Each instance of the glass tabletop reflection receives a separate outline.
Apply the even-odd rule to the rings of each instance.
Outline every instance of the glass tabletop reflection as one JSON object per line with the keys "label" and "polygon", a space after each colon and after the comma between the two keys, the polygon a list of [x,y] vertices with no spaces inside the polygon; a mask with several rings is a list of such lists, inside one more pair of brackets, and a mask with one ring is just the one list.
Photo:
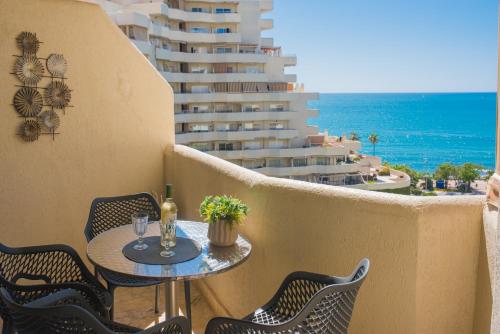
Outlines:
{"label": "glass tabletop reflection", "polygon": [[[190,280],[221,273],[237,266],[245,261],[251,253],[251,243],[240,235],[234,245],[229,247],[220,247],[211,245],[207,237],[208,223],[188,221],[177,221],[177,236],[188,238],[198,241],[203,249],[198,257],[188,261],[170,265],[153,265],[137,263],[126,258],[122,252],[124,246],[137,239],[131,225],[127,225],[115,228],[102,233],[90,241],[87,247],[87,254],[90,261],[97,266],[120,274],[148,279],[181,280]],[[148,230],[144,237],[160,235],[159,223],[155,222],[148,225]]]}

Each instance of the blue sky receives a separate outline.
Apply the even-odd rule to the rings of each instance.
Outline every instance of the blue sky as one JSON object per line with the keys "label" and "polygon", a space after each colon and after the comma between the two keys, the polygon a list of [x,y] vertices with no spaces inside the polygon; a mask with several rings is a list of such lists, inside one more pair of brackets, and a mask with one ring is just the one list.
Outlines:
{"label": "blue sky", "polygon": [[274,10],[266,16],[274,19],[274,29],[263,34],[274,37],[276,45],[281,45],[285,54],[297,54],[299,66],[287,70],[287,73],[297,73],[299,82],[304,82],[307,91],[332,92],[441,92],[496,91],[497,71],[498,0],[311,0],[307,1],[291,0],[274,0]]}

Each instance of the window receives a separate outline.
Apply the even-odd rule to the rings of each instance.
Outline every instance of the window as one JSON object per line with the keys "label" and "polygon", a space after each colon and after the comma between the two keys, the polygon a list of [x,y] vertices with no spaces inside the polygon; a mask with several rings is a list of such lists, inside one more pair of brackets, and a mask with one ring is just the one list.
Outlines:
{"label": "window", "polygon": [[268,162],[267,166],[270,167],[284,167],[284,165],[285,165],[281,159],[269,159]]}
{"label": "window", "polygon": [[245,160],[242,162],[242,166],[246,168],[253,169],[259,168],[263,168],[265,164],[265,161],[261,159],[257,160]]}
{"label": "window", "polygon": [[231,29],[229,28],[216,28],[215,31],[215,33],[219,34],[230,33],[231,31]]}
{"label": "window", "polygon": [[209,111],[209,110],[208,106],[193,106],[193,112],[196,113],[205,113]]}
{"label": "window", "polygon": [[274,112],[279,111],[284,111],[284,105],[280,104],[271,104],[270,106],[270,110]]}
{"label": "window", "polygon": [[209,93],[209,87],[207,86],[192,86],[191,91],[193,93]]}
{"label": "window", "polygon": [[317,157],[316,160],[316,164],[319,165],[330,165],[330,158],[328,157]]}
{"label": "window", "polygon": [[202,151],[210,151],[212,150],[212,146],[211,143],[192,143],[190,146],[195,149]]}
{"label": "window", "polygon": [[215,53],[233,53],[232,48],[228,47],[217,47],[215,51]]}
{"label": "window", "polygon": [[209,32],[207,28],[198,27],[194,27],[190,29],[190,32],[197,33],[207,33]]}
{"label": "window", "polygon": [[276,123],[274,122],[269,124],[269,129],[276,130],[284,129],[284,125],[281,123]]}
{"label": "window", "polygon": [[198,67],[192,67],[191,69],[191,73],[207,73],[208,71],[206,67],[200,67],[196,66]]}
{"label": "window", "polygon": [[220,14],[231,13],[232,12],[230,8],[216,8],[215,12],[216,14]]}
{"label": "window", "polygon": [[245,69],[245,73],[259,73],[259,69],[255,66],[247,66]]}
{"label": "window", "polygon": [[233,151],[233,143],[220,143],[219,146],[219,151]]}
{"label": "window", "polygon": [[209,125],[205,124],[196,124],[191,126],[191,132],[206,132],[210,131],[210,129]]}
{"label": "window", "polygon": [[258,105],[248,105],[244,107],[243,111],[246,112],[260,112],[261,110],[260,106]]}
{"label": "window", "polygon": [[293,159],[293,166],[296,167],[302,167],[307,166],[307,158],[299,158],[297,159]]}
{"label": "window", "polygon": [[261,142],[257,141],[248,141],[243,143],[243,148],[244,150],[248,150],[261,149],[262,147]]}
{"label": "window", "polygon": [[192,9],[191,7],[191,12],[199,12],[199,13],[203,12],[203,9],[199,7],[193,7]]}

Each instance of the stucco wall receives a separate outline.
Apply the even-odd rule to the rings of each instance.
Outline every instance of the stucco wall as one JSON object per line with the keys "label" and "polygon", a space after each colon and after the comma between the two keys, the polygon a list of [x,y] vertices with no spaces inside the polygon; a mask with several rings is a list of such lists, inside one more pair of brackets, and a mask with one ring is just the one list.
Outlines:
{"label": "stucco wall", "polygon": [[[96,197],[162,189],[164,182],[164,149],[174,142],[173,119],[173,97],[170,87],[141,54],[131,44],[123,34],[97,5],[71,0],[0,0],[0,75],[2,79],[0,97],[0,241],[9,245],[21,245],[51,243],[68,243],[83,253],[86,244],[83,231],[92,199]],[[10,105],[19,83],[11,73],[15,59],[12,55],[19,54],[14,38],[22,31],[34,31],[42,42],[38,57],[46,57],[52,52],[64,54],[68,62],[67,83],[73,91],[71,104],[75,106],[61,116],[60,134],[54,141],[48,136],[42,136],[37,142],[25,143],[15,134],[21,119]]]}
{"label": "stucco wall", "polygon": [[[204,281],[205,291],[223,307],[219,311],[241,316],[266,302],[277,288],[282,279],[291,271],[304,270],[340,275],[348,274],[362,257],[369,257],[372,262],[372,269],[359,295],[351,326],[351,333],[472,333],[476,300],[476,288],[483,202],[483,197],[421,198],[332,187],[266,177],[182,146],[176,146],[168,157],[167,178],[174,183],[181,216],[185,218],[198,219],[197,207],[204,196],[210,194],[230,194],[239,197],[249,205],[251,213],[242,231],[253,242],[254,250],[249,260],[239,268],[224,274]],[[478,301],[484,311],[492,306]]]}

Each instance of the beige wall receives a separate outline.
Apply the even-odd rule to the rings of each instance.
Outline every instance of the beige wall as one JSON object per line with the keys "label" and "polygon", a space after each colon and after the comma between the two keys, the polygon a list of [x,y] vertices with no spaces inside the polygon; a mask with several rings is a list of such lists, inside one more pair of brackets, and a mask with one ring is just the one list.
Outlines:
{"label": "beige wall", "polygon": [[[173,119],[173,96],[169,86],[150,64],[131,44],[123,34],[97,5],[67,0],[0,0],[0,75],[2,79],[0,97],[0,241],[9,245],[22,245],[52,243],[65,243],[75,246],[82,254],[86,244],[83,233],[91,201],[96,197],[162,189],[164,181],[164,149],[174,142]],[[76,106],[61,116],[60,134],[54,142],[48,135],[33,143],[24,143],[16,134],[17,126],[21,121],[11,104],[18,82],[16,77],[10,74],[15,58],[11,56],[19,53],[14,40],[21,31],[34,31],[42,42],[38,56],[47,57],[51,52],[63,53],[68,62],[68,84],[73,91],[71,104]]]}
{"label": "beige wall", "polygon": [[[472,333],[475,307],[487,312],[491,307],[486,298],[481,298],[476,306],[476,293],[484,293],[483,289],[476,289],[480,244],[483,197],[423,198],[377,193],[269,178],[181,146],[176,146],[175,151],[168,158],[168,179],[173,181],[176,188],[176,201],[184,218],[198,219],[197,206],[205,195],[226,193],[239,197],[250,206],[251,212],[242,232],[253,242],[254,250],[248,262],[236,269],[225,274],[205,280],[206,292],[211,291],[226,311],[236,316],[241,316],[266,302],[277,288],[282,279],[291,271],[304,270],[341,275],[348,274],[362,257],[369,257],[372,262],[372,269],[359,295],[350,333]],[[485,328],[484,319],[478,318],[476,328]]]}

